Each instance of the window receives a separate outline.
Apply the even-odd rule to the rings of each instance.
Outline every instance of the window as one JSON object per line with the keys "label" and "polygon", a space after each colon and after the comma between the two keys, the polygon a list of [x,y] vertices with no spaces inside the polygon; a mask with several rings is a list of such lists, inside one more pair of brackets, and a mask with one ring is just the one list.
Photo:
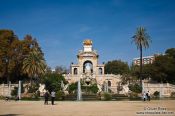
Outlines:
{"label": "window", "polygon": [[108,81],[108,86],[111,87],[111,81]]}
{"label": "window", "polygon": [[78,69],[76,68],[74,68],[74,75],[77,75],[78,73]]}
{"label": "window", "polygon": [[103,73],[102,68],[99,68],[98,73],[100,75],[104,74]]}

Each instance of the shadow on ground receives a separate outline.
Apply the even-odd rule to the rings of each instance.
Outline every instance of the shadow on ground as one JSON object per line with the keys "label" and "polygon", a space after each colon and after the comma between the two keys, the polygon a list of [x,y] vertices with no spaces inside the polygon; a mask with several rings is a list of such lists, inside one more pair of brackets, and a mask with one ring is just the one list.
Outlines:
{"label": "shadow on ground", "polygon": [[0,116],[18,116],[22,114],[3,114],[1,115]]}

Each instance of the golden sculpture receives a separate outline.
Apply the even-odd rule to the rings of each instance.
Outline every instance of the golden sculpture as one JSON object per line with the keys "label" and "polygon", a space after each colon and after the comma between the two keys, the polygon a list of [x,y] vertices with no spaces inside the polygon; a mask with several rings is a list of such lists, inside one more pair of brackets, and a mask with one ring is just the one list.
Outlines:
{"label": "golden sculpture", "polygon": [[88,39],[87,39],[85,40],[84,40],[83,44],[86,45],[92,45],[92,40]]}

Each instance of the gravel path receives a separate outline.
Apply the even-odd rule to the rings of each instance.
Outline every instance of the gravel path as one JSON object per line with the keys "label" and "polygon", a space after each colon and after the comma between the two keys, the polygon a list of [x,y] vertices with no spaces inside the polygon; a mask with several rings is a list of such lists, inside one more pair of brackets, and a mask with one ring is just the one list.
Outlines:
{"label": "gravel path", "polygon": [[4,101],[0,100],[0,116],[136,116],[134,115],[141,116],[159,116],[157,115],[166,116],[175,116],[175,100],[157,100],[148,102],[138,101],[84,101],[80,102],[74,101],[59,101],[55,102],[56,104],[52,106],[51,104],[47,105],[44,105],[43,101],[16,101],[18,102],[12,101]]}

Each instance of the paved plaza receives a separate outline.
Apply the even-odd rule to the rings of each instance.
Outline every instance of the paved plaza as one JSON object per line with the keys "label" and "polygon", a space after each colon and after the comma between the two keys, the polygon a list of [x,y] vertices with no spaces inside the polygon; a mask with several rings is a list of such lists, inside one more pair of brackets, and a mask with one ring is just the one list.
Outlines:
{"label": "paved plaza", "polygon": [[157,100],[148,102],[138,101],[84,101],[80,102],[72,101],[57,101],[55,105],[45,105],[44,106],[43,101],[16,101],[18,102],[12,101],[5,101],[1,100],[0,103],[0,116],[136,116],[134,115],[143,116],[159,116],[157,115],[166,116],[175,116],[175,100]]}

